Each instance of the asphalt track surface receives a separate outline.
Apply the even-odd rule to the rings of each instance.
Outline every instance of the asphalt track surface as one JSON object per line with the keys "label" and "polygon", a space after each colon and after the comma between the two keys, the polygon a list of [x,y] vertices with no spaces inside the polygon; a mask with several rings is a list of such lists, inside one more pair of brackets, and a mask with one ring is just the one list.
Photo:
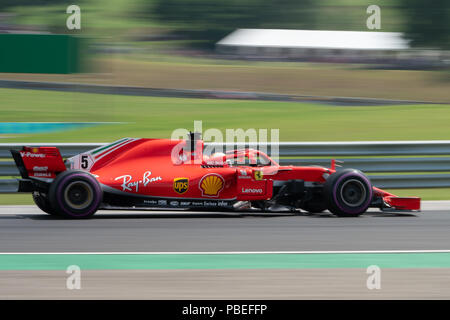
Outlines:
{"label": "asphalt track surface", "polygon": [[[46,215],[33,206],[0,206],[0,256],[3,267],[0,271],[0,299],[431,299],[448,299],[450,294],[448,258],[450,247],[450,201],[442,202],[424,202],[422,213],[404,215],[370,212],[358,218],[338,218],[326,213],[321,215],[260,215],[252,213],[234,214],[196,212],[156,211],[139,212],[121,211],[101,211],[90,220],[66,220]],[[266,252],[293,251],[374,251],[378,250],[445,250],[445,253],[419,253],[419,259],[412,253],[364,254],[319,254],[271,255]],[[82,267],[81,290],[67,290],[66,283],[68,275],[65,269],[74,262]],[[367,289],[367,266],[375,263],[382,268],[381,290]],[[298,261],[287,268],[260,266],[264,259],[283,266],[280,260]],[[175,252],[231,252],[242,253],[223,256],[215,254],[180,254]],[[117,263],[136,260],[148,259],[142,268]],[[163,268],[150,262],[169,261],[169,267],[175,263],[176,268]],[[230,267],[229,259],[248,266]],[[73,252],[105,254],[66,255]],[[349,263],[339,267],[332,267],[345,260]],[[243,251],[261,252],[262,254],[243,254]],[[126,252],[157,254],[127,255]],[[33,253],[56,252],[61,254],[28,254]],[[103,261],[106,268],[94,267]],[[196,262],[194,267],[187,265],[190,260]],[[18,267],[6,267],[14,261]],[[51,268],[53,260],[59,267]],[[207,261],[216,261],[213,266]]]}
{"label": "asphalt track surface", "polygon": [[256,252],[279,251],[357,251],[390,250],[450,250],[450,204],[446,202],[432,203],[424,203],[424,209],[421,213],[399,215],[375,212],[370,212],[358,218],[338,218],[326,213],[319,215],[258,215],[253,213],[227,214],[186,211],[149,211],[145,212],[115,211],[99,211],[91,220],[66,220],[46,215],[33,206],[0,206],[0,252],[206,252],[236,252],[249,251]]}

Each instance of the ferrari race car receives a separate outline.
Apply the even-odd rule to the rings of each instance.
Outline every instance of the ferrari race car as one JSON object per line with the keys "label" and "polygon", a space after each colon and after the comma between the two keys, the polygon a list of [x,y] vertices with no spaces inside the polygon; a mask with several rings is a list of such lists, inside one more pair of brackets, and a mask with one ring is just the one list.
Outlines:
{"label": "ferrari race car", "polygon": [[176,208],[203,210],[256,210],[272,212],[305,210],[312,214],[327,210],[339,217],[355,217],[361,215],[370,207],[379,208],[383,211],[420,211],[420,197],[399,197],[372,186],[368,177],[359,170],[351,169],[337,170],[333,160],[330,168],[315,166],[281,166],[263,152],[255,149],[239,149],[207,156],[203,154],[204,144],[199,135],[192,132],[186,140],[151,139],[139,139],[125,138],[64,160],[56,147],[24,147],[20,150],[10,150],[22,177],[19,181],[19,192],[31,192],[36,205],[48,214],[77,219],[90,217],[99,209],[129,209]]}

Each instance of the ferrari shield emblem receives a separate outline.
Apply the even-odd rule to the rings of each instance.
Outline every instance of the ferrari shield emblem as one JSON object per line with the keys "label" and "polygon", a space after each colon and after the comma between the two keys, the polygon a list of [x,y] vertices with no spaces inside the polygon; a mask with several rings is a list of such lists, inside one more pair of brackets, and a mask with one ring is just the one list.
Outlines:
{"label": "ferrari shield emblem", "polygon": [[180,194],[184,194],[189,188],[189,179],[187,178],[175,178],[173,184],[173,188],[176,193]]}
{"label": "ferrari shield emblem", "polygon": [[262,171],[255,171],[254,174],[254,179],[257,180],[261,180],[263,179],[263,175]]}

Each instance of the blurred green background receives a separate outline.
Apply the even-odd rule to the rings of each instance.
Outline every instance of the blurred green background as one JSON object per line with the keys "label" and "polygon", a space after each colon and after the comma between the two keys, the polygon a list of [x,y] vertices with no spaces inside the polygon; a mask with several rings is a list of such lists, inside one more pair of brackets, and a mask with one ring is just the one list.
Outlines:
{"label": "blurred green background", "polygon": [[[159,88],[262,92],[318,96],[363,97],[385,99],[423,101],[427,103],[375,106],[337,105],[259,101],[192,99],[129,96],[0,88],[0,122],[55,121],[108,121],[125,123],[90,127],[53,133],[17,134],[0,135],[0,142],[108,142],[125,136],[165,138],[176,128],[192,128],[194,120],[203,120],[203,130],[210,128],[280,128],[280,141],[399,140],[450,139],[450,74],[449,69],[450,1],[398,0],[365,1],[361,0],[234,0],[227,1],[201,0],[80,0],[75,3],[59,0],[0,0],[0,33],[26,33],[65,34],[88,39],[89,45],[85,50],[89,57],[90,72],[70,74],[44,74],[0,73],[0,80],[17,80],[131,86]],[[368,5],[378,5],[381,9],[381,32],[402,32],[412,47],[408,53],[419,56],[408,64],[330,61],[317,61],[313,59],[265,59],[223,55],[215,51],[215,43],[238,28],[257,28],[365,31]],[[81,30],[67,30],[66,25],[66,7],[76,3],[81,9]],[[429,199],[450,198],[450,191],[420,190],[422,196]],[[426,63],[426,57],[440,56],[438,65]]]}
{"label": "blurred green background", "polygon": [[[188,35],[185,40],[192,40],[215,42],[237,28],[266,28],[324,30],[365,30],[367,17],[366,8],[370,5],[378,5],[382,10],[382,31],[406,32],[409,38],[414,40],[416,45],[449,48],[449,3],[445,0],[435,0],[431,3],[424,0],[242,0],[217,1],[207,0],[80,0],[75,2],[82,10],[83,20],[82,24],[83,32],[98,36],[112,37],[116,40],[129,40],[130,36],[142,36],[159,35],[170,32]],[[0,10],[14,15],[11,21],[18,24],[40,26],[54,33],[66,33],[65,23],[66,18],[65,9],[70,3],[63,0],[1,0]]]}

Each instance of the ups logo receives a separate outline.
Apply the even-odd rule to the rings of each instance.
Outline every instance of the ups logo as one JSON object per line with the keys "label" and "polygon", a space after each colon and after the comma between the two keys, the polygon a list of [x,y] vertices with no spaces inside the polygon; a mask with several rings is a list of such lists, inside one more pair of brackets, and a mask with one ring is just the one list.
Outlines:
{"label": "ups logo", "polygon": [[175,178],[173,184],[173,190],[179,194],[184,194],[189,188],[189,179],[187,178]]}

